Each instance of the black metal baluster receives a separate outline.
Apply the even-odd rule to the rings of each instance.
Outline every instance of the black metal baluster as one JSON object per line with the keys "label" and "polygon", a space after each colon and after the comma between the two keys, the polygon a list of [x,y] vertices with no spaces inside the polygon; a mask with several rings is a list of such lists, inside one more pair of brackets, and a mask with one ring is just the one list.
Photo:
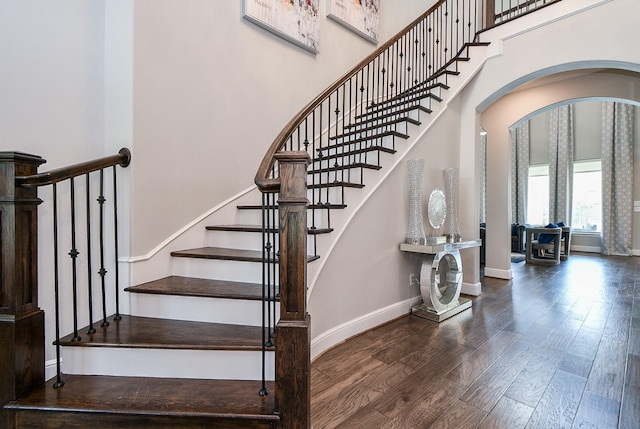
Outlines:
{"label": "black metal baluster", "polygon": [[461,48],[460,39],[460,29],[459,25],[460,21],[460,0],[456,0],[456,22],[455,20],[456,26],[456,47],[457,45],[458,49]]}
{"label": "black metal baluster", "polygon": [[319,105],[319,142],[318,147],[316,151],[318,158],[319,164],[318,187],[313,189],[312,194],[314,198],[317,191],[318,199],[315,203],[318,208],[323,204],[322,201],[322,188],[319,186],[322,182],[323,155],[322,147],[323,135],[323,108],[324,102]]}
{"label": "black metal baluster", "polygon": [[266,386],[266,318],[266,307],[268,304],[266,291],[268,278],[266,274],[268,262],[266,253],[267,249],[266,244],[267,230],[265,214],[267,209],[266,204],[266,195],[268,194],[262,193],[262,207],[261,211],[262,219],[262,343],[261,352],[262,356],[261,364],[262,386],[259,392],[259,396],[266,396],[269,392]]}
{"label": "black metal baluster", "polygon": [[340,153],[344,153],[345,147],[345,137],[343,136],[339,142],[338,138],[339,132],[339,126],[338,126],[340,119],[340,100],[339,93],[340,89],[338,88],[335,93],[336,94],[335,125],[335,131],[336,129],[334,144],[337,145],[335,151],[334,166],[333,164],[334,172],[334,183],[338,183],[338,161]]}
{"label": "black metal baluster", "polygon": [[119,310],[119,264],[118,241],[118,222],[117,193],[117,185],[116,166],[113,166],[113,205],[114,227],[114,254],[115,262],[114,260],[115,282],[115,314],[113,318],[114,322],[122,319]]}
{"label": "black metal baluster", "polygon": [[[316,109],[314,109],[312,113],[312,144],[311,142],[312,149],[312,153],[315,153],[316,141]],[[312,223],[313,227],[312,228],[315,233],[316,225],[316,209],[315,204],[311,211],[312,215]],[[314,233],[314,243],[313,241],[314,249],[314,256],[318,256],[317,249],[317,234]],[[311,204],[314,204],[315,198],[314,189],[312,189],[311,196],[312,196],[311,200]],[[312,184],[316,185],[315,184],[316,179],[315,174],[312,177]]]}
{"label": "black metal baluster", "polygon": [[106,304],[106,281],[105,277],[107,272],[105,268],[104,255],[104,204],[107,200],[104,196],[104,170],[100,169],[100,194],[97,200],[99,204],[99,231],[100,253],[100,268],[98,272],[100,276],[101,280],[102,306],[103,320],[100,327],[106,327],[110,325],[107,319]]}
{"label": "black metal baluster", "polygon": [[57,212],[57,184],[53,182],[53,221],[54,255],[54,301],[55,309],[56,355],[56,381],[53,386],[55,388],[61,388],[65,383],[61,377],[61,357],[60,324],[59,290],[59,271],[58,248],[58,234],[57,221],[58,217]]}
{"label": "black metal baluster", "polygon": [[271,227],[272,253],[271,257],[272,269],[271,275],[272,279],[270,283],[269,298],[271,305],[271,311],[270,311],[272,319],[271,334],[269,339],[270,345],[274,345],[273,340],[276,334],[277,317],[276,310],[276,304],[278,295],[276,292],[276,284],[279,271],[279,253],[280,249],[279,242],[279,209],[277,201],[276,194],[272,194],[271,198],[271,202],[273,209],[271,210],[272,216]]}
{"label": "black metal baluster", "polygon": [[88,293],[89,326],[86,333],[90,335],[96,332],[94,325],[93,316],[92,278],[93,278],[92,266],[91,225],[91,201],[90,178],[90,174],[86,173],[86,212],[87,258],[87,271]]}
{"label": "black metal baluster", "polygon": [[71,207],[70,205],[71,217],[71,248],[68,254],[71,258],[72,266],[72,290],[73,312],[73,335],[72,340],[73,342],[82,340],[78,332],[78,313],[77,290],[77,258],[79,254],[76,245],[76,230],[75,207],[75,182],[74,178],[70,178],[70,199]]}

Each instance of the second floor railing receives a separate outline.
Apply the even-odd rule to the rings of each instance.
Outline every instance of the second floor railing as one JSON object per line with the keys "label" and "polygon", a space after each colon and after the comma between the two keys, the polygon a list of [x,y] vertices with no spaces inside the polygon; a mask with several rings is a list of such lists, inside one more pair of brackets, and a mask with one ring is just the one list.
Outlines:
{"label": "second floor railing", "polygon": [[560,0],[496,0],[494,8],[489,7],[487,8],[486,27],[490,27],[504,23],[546,6],[559,2]]}

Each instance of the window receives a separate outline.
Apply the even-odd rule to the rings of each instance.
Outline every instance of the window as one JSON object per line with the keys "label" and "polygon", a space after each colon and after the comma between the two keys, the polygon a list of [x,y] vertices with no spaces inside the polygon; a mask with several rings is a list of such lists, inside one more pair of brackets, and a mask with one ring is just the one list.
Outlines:
{"label": "window", "polygon": [[548,224],[549,212],[549,165],[530,165],[529,170],[527,198],[527,223],[537,225],[544,225]]}
{"label": "window", "polygon": [[601,160],[574,162],[573,193],[572,222],[572,229],[576,231],[593,232],[600,232],[602,222],[601,173]]}
{"label": "window", "polygon": [[[601,160],[593,160],[589,161],[574,162],[572,214],[571,225],[573,231],[586,232],[601,232],[602,217],[601,178]],[[549,165],[531,165],[529,169],[527,206],[527,224],[545,225],[549,223]]]}

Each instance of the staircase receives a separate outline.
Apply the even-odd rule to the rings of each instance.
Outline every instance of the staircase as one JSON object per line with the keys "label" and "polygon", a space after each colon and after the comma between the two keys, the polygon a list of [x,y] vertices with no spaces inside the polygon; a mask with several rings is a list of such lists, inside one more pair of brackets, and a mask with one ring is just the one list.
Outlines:
{"label": "staircase", "polygon": [[[296,400],[309,401],[295,389],[278,388],[289,368],[295,378],[297,361],[284,359],[278,342],[288,337],[281,331],[273,342],[272,333],[277,321],[281,319],[279,302],[281,294],[277,270],[287,248],[279,249],[277,235],[287,236],[277,219],[275,191],[279,190],[280,180],[273,159],[262,166],[256,180],[264,194],[262,203],[237,206],[237,210],[253,220],[250,224],[213,225],[205,227],[208,246],[171,252],[172,276],[126,288],[131,315],[112,314],[101,326],[91,324],[59,340],[65,373],[6,405],[3,420],[8,428],[72,428],[105,427],[244,428],[309,427],[302,416],[289,417],[284,406],[296,408]],[[392,78],[383,60],[375,67],[386,89],[366,98],[356,99],[352,107],[344,107],[347,96],[333,88],[327,90],[329,107],[320,111],[320,124],[298,133],[298,140],[273,145],[269,156],[282,151],[307,151],[309,155],[306,183],[308,205],[306,263],[320,259],[317,238],[333,232],[332,212],[349,209],[344,190],[365,188],[366,171],[378,172],[386,166],[384,160],[408,149],[407,143],[428,123],[428,116],[439,109],[453,80],[460,74],[459,65],[469,61],[472,48],[487,44],[478,42],[475,37],[431,64],[428,76],[417,76],[411,67]],[[386,49],[395,49],[391,40],[354,69],[355,94],[365,92],[363,82],[357,76]],[[263,285],[265,269],[269,278],[267,293]],[[419,56],[417,47],[406,56]],[[302,334],[308,336],[308,322]],[[438,11],[444,0],[431,10]]]}

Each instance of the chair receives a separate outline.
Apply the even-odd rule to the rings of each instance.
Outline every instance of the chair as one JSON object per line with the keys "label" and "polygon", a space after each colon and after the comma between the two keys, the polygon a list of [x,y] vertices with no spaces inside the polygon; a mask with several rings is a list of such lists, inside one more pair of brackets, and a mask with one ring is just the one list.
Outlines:
{"label": "chair", "polygon": [[525,253],[525,225],[515,223],[511,225],[511,253]]}
{"label": "chair", "polygon": [[549,265],[556,265],[560,263],[562,234],[563,230],[562,227],[527,227],[525,231],[526,239],[526,262],[529,263]]}
{"label": "chair", "polygon": [[571,230],[571,226],[562,226],[561,253],[561,260],[567,260],[570,255]]}

